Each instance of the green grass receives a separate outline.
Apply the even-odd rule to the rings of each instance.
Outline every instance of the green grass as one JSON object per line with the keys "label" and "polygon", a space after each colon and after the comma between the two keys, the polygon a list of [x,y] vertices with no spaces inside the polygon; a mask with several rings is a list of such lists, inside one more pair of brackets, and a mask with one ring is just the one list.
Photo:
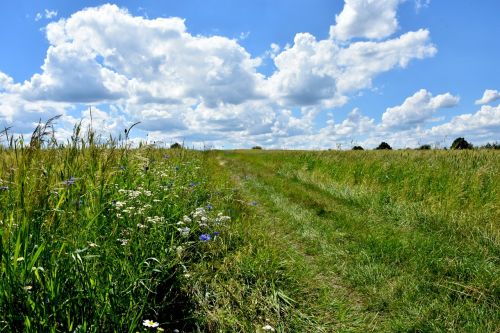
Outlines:
{"label": "green grass", "polygon": [[232,173],[247,197],[258,202],[253,228],[256,234],[271,233],[274,240],[265,245],[271,251],[279,251],[289,279],[296,281],[295,287],[287,290],[310,322],[303,322],[306,331],[422,331],[454,331],[493,332],[500,329],[500,204],[500,154],[489,151],[310,152],[270,152],[236,151],[219,154],[226,169]]}
{"label": "green grass", "polygon": [[[500,155],[494,151],[402,151],[316,152],[250,151],[200,152],[183,149],[161,149],[146,145],[130,150],[125,139],[104,141],[76,128],[72,140],[63,146],[50,139],[50,124],[37,130],[29,143],[6,136],[10,145],[0,149],[0,332],[130,332],[178,329],[183,332],[262,332],[265,325],[270,325],[278,332],[452,331],[491,332],[500,330],[500,206]],[[147,328],[142,323],[147,319],[160,323],[158,328]],[[202,233],[211,235],[209,242],[200,239]]]}

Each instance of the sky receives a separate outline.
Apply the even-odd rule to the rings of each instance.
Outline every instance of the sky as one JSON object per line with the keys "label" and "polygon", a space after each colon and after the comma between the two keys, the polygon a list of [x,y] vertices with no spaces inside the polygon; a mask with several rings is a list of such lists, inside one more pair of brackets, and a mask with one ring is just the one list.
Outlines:
{"label": "sky", "polygon": [[140,122],[132,131],[133,139],[168,145],[176,141],[195,148],[247,148],[257,145],[267,148],[294,149],[349,149],[356,144],[370,149],[385,141],[395,148],[414,148],[424,144],[446,148],[458,136],[476,145],[500,141],[500,22],[497,18],[500,8],[499,0],[463,1],[410,0],[246,0],[129,1],[108,2],[52,0],[48,1],[0,1],[0,130],[10,126],[10,132],[28,136],[39,122],[57,115],[56,136],[62,142],[70,137],[76,123],[89,126],[92,109],[92,128],[104,136],[117,136],[133,123]]}

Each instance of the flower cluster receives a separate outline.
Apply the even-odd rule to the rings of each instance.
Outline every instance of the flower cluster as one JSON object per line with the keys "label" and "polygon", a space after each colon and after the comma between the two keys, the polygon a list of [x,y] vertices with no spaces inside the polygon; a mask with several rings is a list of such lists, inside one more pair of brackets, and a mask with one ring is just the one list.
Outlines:
{"label": "flower cluster", "polygon": [[201,242],[206,242],[216,238],[219,234],[218,230],[211,234],[207,231],[211,228],[216,227],[229,222],[231,218],[229,216],[225,216],[221,211],[215,217],[210,215],[209,212],[213,209],[213,205],[208,204],[207,209],[203,207],[198,207],[188,215],[183,216],[182,220],[178,221],[177,224],[180,227],[176,228],[183,237],[188,237],[193,229],[203,230],[203,232],[198,238]]}

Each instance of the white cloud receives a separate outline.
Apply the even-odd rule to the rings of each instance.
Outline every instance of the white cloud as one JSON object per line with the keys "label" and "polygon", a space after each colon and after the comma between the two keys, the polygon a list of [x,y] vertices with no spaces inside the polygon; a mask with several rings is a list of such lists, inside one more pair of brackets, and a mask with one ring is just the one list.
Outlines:
{"label": "white cloud", "polygon": [[406,67],[412,59],[421,59],[433,56],[438,50],[429,42],[429,32],[425,30],[419,30],[415,32],[408,32],[398,38],[380,42],[357,42],[344,47],[339,46],[334,41],[329,39],[317,41],[315,37],[307,33],[300,33],[295,36],[294,45],[273,57],[277,70],[268,80],[272,98],[284,105],[322,105],[328,107],[343,105],[347,100],[346,95],[371,86],[373,78],[379,74],[390,70],[396,67]]}
{"label": "white cloud", "polygon": [[398,22],[396,16],[396,9],[401,0],[345,0],[345,4],[341,13],[336,16],[336,24],[330,28],[330,36],[335,39],[344,40],[348,40],[355,37],[361,37],[371,39],[379,39],[387,37],[393,34],[398,29]]}
{"label": "white cloud", "polygon": [[449,122],[433,127],[428,132],[434,135],[445,136],[458,136],[463,135],[473,137],[483,138],[485,137],[494,140],[499,140],[498,133],[500,133],[500,105],[496,106],[483,105],[480,110],[472,114],[464,114],[453,117]]}
{"label": "white cloud", "polygon": [[[88,103],[98,106],[93,110],[93,127],[101,133],[118,135],[133,122],[142,121],[135,129],[149,132],[149,137],[167,142],[184,141],[200,145],[207,144],[247,147],[258,144],[270,147],[320,148],[333,147],[340,142],[346,148],[352,140],[372,147],[385,140],[395,147],[416,144],[420,137],[437,137],[450,129],[445,123],[430,130],[424,127],[434,120],[436,109],[456,105],[458,98],[448,93],[433,97],[425,89],[410,97],[400,106],[388,108],[380,124],[355,109],[344,119],[320,124],[318,115],[326,109],[344,105],[350,97],[372,86],[373,79],[378,75],[396,68],[404,68],[413,60],[435,56],[436,49],[427,30],[410,31],[390,39],[352,42],[349,38],[360,37],[377,39],[386,38],[397,30],[395,11],[399,1],[366,1],[348,1],[332,30],[333,38],[319,39],[308,33],[297,33],[292,44],[281,47],[273,43],[264,57],[274,60],[276,71],[267,77],[257,72],[262,59],[253,56],[234,39],[218,36],[191,35],[182,18],[162,18],[150,19],[132,15],[126,10],[110,5],[84,9],[47,26],[46,31],[49,46],[41,71],[21,84],[0,71],[0,127],[14,125],[21,134],[31,131],[39,120],[63,113],[59,128],[61,138],[68,137],[74,124],[82,117],[84,126],[88,124],[88,110],[76,115],[72,107],[77,109]],[[366,19],[362,8],[376,16]],[[480,116],[467,115],[478,124]],[[459,127],[459,118],[449,122]],[[349,8],[357,11],[348,15]]]}
{"label": "white cloud", "polygon": [[338,87],[341,92],[348,92],[365,88],[371,87],[372,80],[377,74],[385,72],[397,67],[405,68],[412,59],[421,59],[434,56],[437,51],[436,47],[429,42],[429,30],[420,29],[418,31],[405,33],[398,38],[389,40],[382,42],[357,42],[350,45],[339,53],[338,63],[343,67],[342,75],[338,83]]}
{"label": "white cloud", "polygon": [[488,89],[484,91],[482,98],[475,101],[475,104],[478,105],[484,104],[488,104],[499,99],[500,99],[500,92],[496,90],[492,90]]}
{"label": "white cloud", "polygon": [[41,12],[36,13],[35,17],[35,21],[39,21],[43,18],[47,19],[51,19],[57,16],[58,14],[58,12],[54,10],[50,10],[46,9],[45,8],[44,13],[39,13]]}
{"label": "white cloud", "polygon": [[357,135],[362,135],[366,134],[375,129],[375,125],[374,120],[368,117],[362,115],[361,111],[357,108],[354,108],[342,122],[337,124],[332,120],[327,120],[327,126],[321,129],[319,133],[326,136],[333,137],[337,140],[343,138],[348,138]]}
{"label": "white cloud", "polygon": [[421,11],[420,10],[424,8],[428,8],[430,6],[431,0],[415,0],[415,9],[417,13]]}
{"label": "white cloud", "polygon": [[441,108],[449,108],[457,105],[459,101],[459,97],[448,93],[443,94],[432,97],[431,93],[424,89],[422,89],[409,97],[401,105],[388,108],[382,115],[382,127],[385,129],[407,129],[419,126],[431,120],[436,111]]}

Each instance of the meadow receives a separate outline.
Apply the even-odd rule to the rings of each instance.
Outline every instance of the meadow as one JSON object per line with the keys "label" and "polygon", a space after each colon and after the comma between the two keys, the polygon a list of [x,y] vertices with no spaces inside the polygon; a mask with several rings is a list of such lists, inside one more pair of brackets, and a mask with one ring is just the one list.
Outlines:
{"label": "meadow", "polygon": [[3,134],[0,155],[0,332],[368,332],[431,332],[438,331],[493,332],[500,330],[500,154],[494,150],[442,151],[261,151],[257,150],[211,151],[160,148],[145,144],[131,149],[127,136],[116,139],[95,138],[94,132],[76,127],[71,140],[62,145],[51,138],[51,123],[41,124],[28,142]]}

